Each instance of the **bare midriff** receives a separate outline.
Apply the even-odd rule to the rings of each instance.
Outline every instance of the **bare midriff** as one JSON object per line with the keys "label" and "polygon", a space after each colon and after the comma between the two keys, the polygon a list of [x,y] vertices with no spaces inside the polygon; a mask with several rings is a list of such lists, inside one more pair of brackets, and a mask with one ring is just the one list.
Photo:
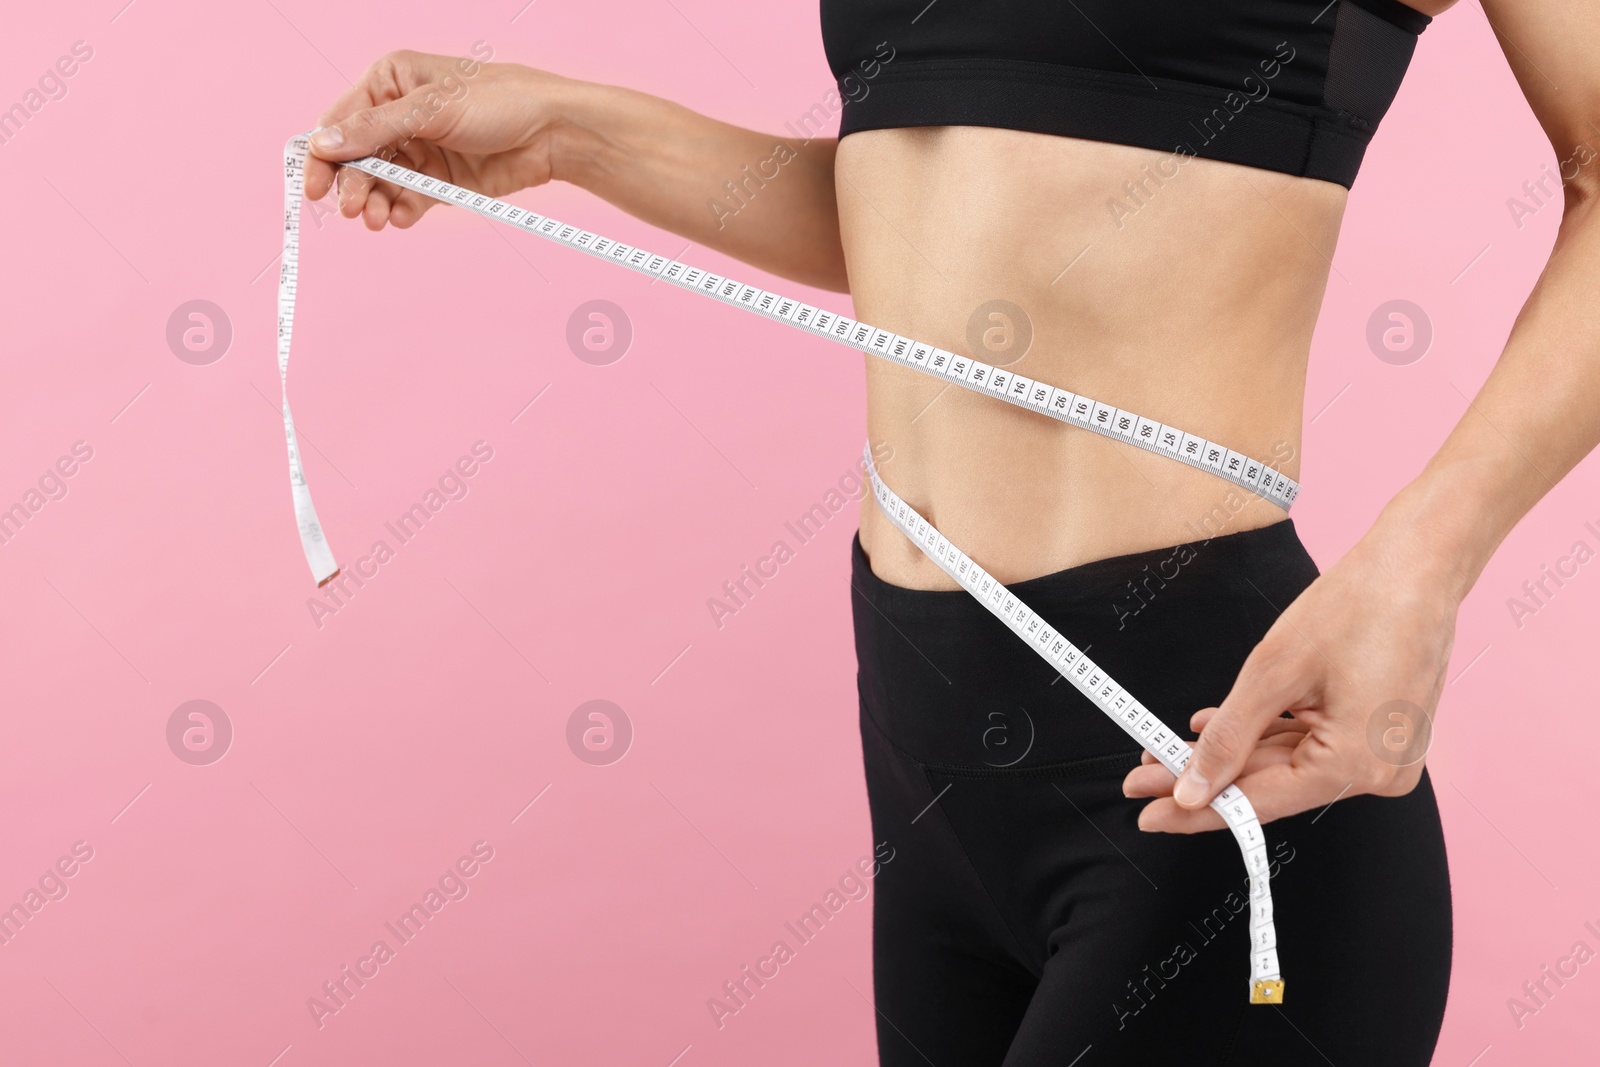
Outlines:
{"label": "bare midriff", "polygon": [[[1347,195],[1338,184],[1159,151],[995,128],[929,127],[858,132],[840,141],[835,170],[841,229],[856,318],[1183,429],[1266,463],[1298,480],[1306,365]],[[1257,528],[1285,519],[1283,509],[1201,470],[866,356],[869,431],[886,483],[949,538],[1005,583],[1048,574],[1086,562]],[[868,503],[861,513],[861,538],[875,574],[894,585],[951,590],[956,585]]]}

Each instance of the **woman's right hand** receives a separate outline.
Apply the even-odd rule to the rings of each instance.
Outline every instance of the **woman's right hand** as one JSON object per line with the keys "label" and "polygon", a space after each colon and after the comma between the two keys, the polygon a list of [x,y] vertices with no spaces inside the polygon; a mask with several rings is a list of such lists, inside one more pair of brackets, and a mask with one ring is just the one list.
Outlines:
{"label": "woman's right hand", "polygon": [[335,163],[377,154],[434,177],[496,197],[552,180],[553,141],[560,135],[562,106],[578,82],[520,65],[400,51],[382,57],[324,113],[313,136],[305,176],[306,198],[319,201],[337,182],[340,213],[349,218],[362,217],[369,230],[380,230],[387,222],[401,228],[412,226],[436,201],[351,168],[335,167]]}

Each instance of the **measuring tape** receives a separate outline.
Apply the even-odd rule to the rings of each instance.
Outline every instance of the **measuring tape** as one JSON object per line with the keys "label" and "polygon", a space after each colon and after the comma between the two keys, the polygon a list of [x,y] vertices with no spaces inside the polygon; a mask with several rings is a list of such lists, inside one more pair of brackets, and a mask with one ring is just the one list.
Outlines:
{"label": "measuring tape", "polygon": [[[765,290],[582,229],[372,156],[340,164],[637,271],[1035,412],[1151,451],[1217,475],[1287,510],[1301,488],[1295,481],[1266,464],[1184,431],[1090,398]],[[1071,643],[950,542],[883,483],[867,447],[863,460],[880,508],[909,539],[1175,776],[1183,770],[1193,749]],[[278,355],[294,511],[307,561],[319,586],[333,580],[339,570],[317,517],[305,478],[287,395],[287,375],[299,265],[299,226],[309,136],[291,137],[285,148],[285,229],[279,282]],[[1250,880],[1251,1003],[1282,1003],[1284,986],[1278,963],[1265,834],[1253,808],[1241,790],[1230,784],[1212,802],[1240,846]]]}

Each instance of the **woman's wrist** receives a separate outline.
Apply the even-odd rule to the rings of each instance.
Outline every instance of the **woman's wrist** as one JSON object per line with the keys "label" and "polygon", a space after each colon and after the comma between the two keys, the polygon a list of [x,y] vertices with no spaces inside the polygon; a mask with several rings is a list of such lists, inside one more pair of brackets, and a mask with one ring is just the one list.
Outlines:
{"label": "woman's wrist", "polygon": [[1437,462],[1404,488],[1385,507],[1356,550],[1382,563],[1387,579],[1396,584],[1403,595],[1407,590],[1427,599],[1445,597],[1456,606],[1466,597],[1497,547],[1521,514],[1510,494],[1496,489],[1502,480],[1483,463],[1441,464]]}
{"label": "woman's wrist", "polygon": [[630,123],[629,98],[643,98],[641,94],[615,86],[548,75],[555,80],[539,89],[548,101],[551,178],[592,190],[598,176],[614,169],[614,158],[619,146],[619,134]]}

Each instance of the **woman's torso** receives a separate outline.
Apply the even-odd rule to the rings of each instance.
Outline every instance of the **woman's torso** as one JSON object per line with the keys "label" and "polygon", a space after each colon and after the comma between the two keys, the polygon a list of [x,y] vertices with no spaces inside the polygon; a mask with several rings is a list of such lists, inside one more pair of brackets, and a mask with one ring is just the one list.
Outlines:
{"label": "woman's torso", "polygon": [[[1302,409],[1307,355],[1336,243],[1347,190],[1334,182],[1128,145],[977,125],[860,130],[840,140],[835,186],[855,314],[861,320],[1180,427],[1299,477]],[[1267,525],[1284,517],[1281,508],[1204,472],[867,356],[869,438],[891,450],[879,470],[897,493],[1004,582],[1039,576],[1087,561]],[[864,507],[860,535],[876,575],[910,588],[952,588],[956,585],[872,507]],[[1432,15],[1446,2],[1414,5]]]}

